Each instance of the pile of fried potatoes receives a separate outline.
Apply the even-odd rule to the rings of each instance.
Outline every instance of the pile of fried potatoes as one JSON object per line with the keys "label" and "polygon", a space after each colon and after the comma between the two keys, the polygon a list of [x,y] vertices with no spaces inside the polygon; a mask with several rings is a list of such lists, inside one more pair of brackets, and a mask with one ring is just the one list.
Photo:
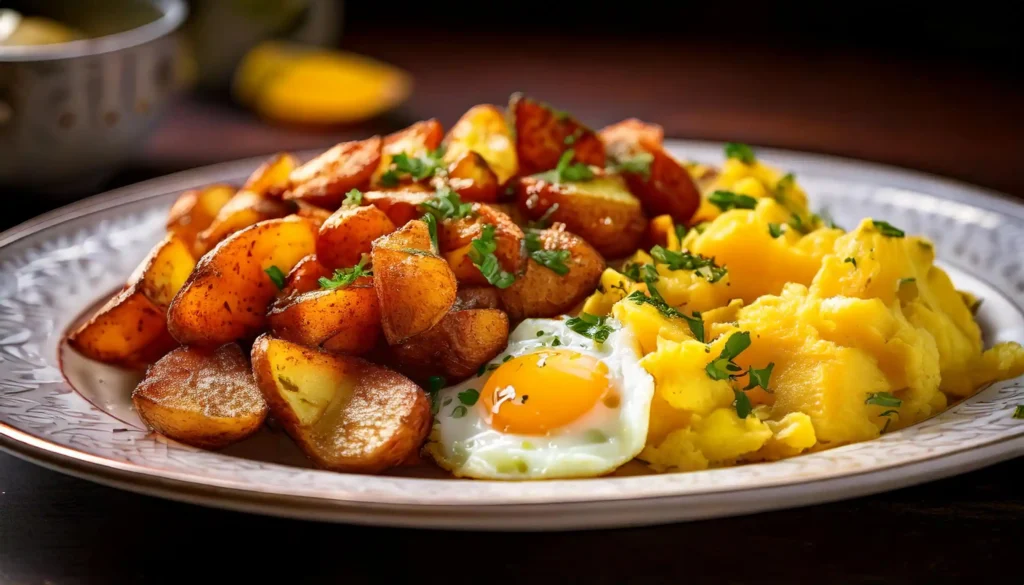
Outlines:
{"label": "pile of fried potatoes", "polygon": [[139,413],[158,433],[193,446],[217,449],[250,436],[271,416],[318,466],[339,471],[374,473],[415,459],[432,423],[431,404],[425,391],[470,376],[505,348],[510,325],[529,317],[551,317],[573,311],[597,286],[607,261],[633,252],[640,244],[663,242],[674,225],[687,223],[701,202],[689,170],[663,149],[661,128],[631,119],[595,132],[565,113],[516,93],[506,111],[491,105],[474,106],[446,134],[438,120],[427,120],[390,135],[339,144],[306,163],[281,153],[256,170],[241,188],[221,183],[183,193],[170,209],[166,234],[117,295],[68,338],[73,348],[92,359],[126,367],[149,367],[132,398]]}

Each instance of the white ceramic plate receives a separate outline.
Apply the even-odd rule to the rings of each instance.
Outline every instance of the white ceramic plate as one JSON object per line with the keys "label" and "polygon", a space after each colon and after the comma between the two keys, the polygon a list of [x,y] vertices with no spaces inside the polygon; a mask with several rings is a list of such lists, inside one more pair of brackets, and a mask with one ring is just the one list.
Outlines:
{"label": "white ceramic plate", "polygon": [[[269,431],[224,452],[204,452],[149,434],[130,408],[131,375],[84,360],[60,345],[62,334],[98,301],[119,287],[162,233],[167,209],[180,191],[216,181],[240,182],[261,160],[246,160],[181,173],[95,197],[47,214],[0,235],[0,448],[53,469],[130,490],[208,505],[286,516],[383,525],[489,529],[563,529],[651,524],[738,514],[818,503],[883,491],[960,473],[1024,454],[1024,421],[1012,419],[1013,408],[1024,401],[1024,384],[1020,378],[996,384],[938,416],[876,440],[777,462],[681,474],[631,475],[582,480],[519,483],[455,480],[409,468],[388,476],[360,476],[311,470],[282,436]],[[879,165],[762,149],[760,157],[797,174],[818,210],[827,209],[840,225],[852,226],[863,216],[881,217],[912,233],[925,233],[935,241],[939,257],[958,286],[986,299],[979,315],[988,343],[1006,340],[1024,341],[1024,270],[1024,205],[974,187]],[[719,162],[720,145],[675,141],[668,144],[679,157]]]}

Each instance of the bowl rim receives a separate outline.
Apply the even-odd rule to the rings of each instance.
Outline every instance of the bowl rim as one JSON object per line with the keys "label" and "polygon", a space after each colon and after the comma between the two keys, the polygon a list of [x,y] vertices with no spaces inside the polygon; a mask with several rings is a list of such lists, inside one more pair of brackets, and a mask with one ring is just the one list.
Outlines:
{"label": "bowl rim", "polygon": [[141,26],[124,31],[100,37],[46,45],[0,47],[0,63],[47,61],[85,57],[108,53],[142,45],[174,32],[184,21],[188,14],[188,8],[184,0],[146,0],[162,13],[158,18]]}

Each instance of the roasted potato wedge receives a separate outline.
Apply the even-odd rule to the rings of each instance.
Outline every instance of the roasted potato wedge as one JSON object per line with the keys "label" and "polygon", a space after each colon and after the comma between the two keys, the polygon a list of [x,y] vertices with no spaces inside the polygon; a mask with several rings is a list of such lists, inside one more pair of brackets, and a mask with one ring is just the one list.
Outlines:
{"label": "roasted potato wedge", "polygon": [[607,145],[619,142],[635,143],[641,141],[653,145],[663,146],[664,134],[663,128],[659,125],[647,123],[635,118],[630,118],[606,127],[598,131],[599,138]]}
{"label": "roasted potato wedge", "polygon": [[457,193],[463,201],[482,202],[490,203],[497,201],[499,193],[499,183],[497,177],[480,154],[470,150],[450,164],[448,171],[447,183]]}
{"label": "roasted potato wedge", "polygon": [[325,290],[317,290],[292,297],[283,298],[272,306],[268,314],[268,323],[275,337],[310,347],[319,347],[332,338],[331,350],[356,355],[365,353],[375,348],[380,332],[380,311],[376,294],[371,279],[365,278],[347,287]]}
{"label": "roasted potato wedge", "polygon": [[385,137],[382,148],[382,153],[379,165],[372,175],[371,186],[381,185],[380,180],[382,174],[391,168],[394,155],[404,153],[411,157],[420,156],[436,149],[440,146],[444,133],[441,123],[435,119],[418,122],[406,128]]}
{"label": "roasted potato wedge", "polygon": [[258,430],[266,418],[268,407],[254,379],[248,360],[237,344],[232,343],[220,347],[213,351],[190,347],[178,347],[155,363],[132,393],[132,401],[139,415],[155,430],[166,437],[201,448],[218,449],[248,437]]}
{"label": "roasted potato wedge", "polygon": [[262,221],[284,217],[296,210],[294,204],[265,196],[250,190],[240,190],[222,207],[209,227],[200,232],[196,240],[194,254],[198,258],[210,250],[230,235]]}
{"label": "roasted potato wedge", "polygon": [[291,174],[298,165],[298,160],[289,153],[279,153],[269,160],[265,162],[253,172],[244,184],[241,190],[252,192],[265,197],[280,198],[289,187]]}
{"label": "roasted potato wedge", "polygon": [[386,214],[395,226],[400,227],[412,220],[422,217],[423,213],[419,208],[420,205],[434,196],[435,192],[419,184],[412,184],[396,190],[386,190],[370,191],[363,194],[363,202],[375,206]]}
{"label": "roasted potato wedge", "polygon": [[313,254],[304,258],[298,262],[287,276],[286,285],[280,293],[278,297],[286,297],[321,290],[319,278],[330,278],[334,272],[318,262],[317,256]]}
{"label": "roasted potato wedge", "polygon": [[432,423],[429,400],[421,388],[400,374],[355,357],[332,355],[265,335],[258,338],[252,349],[253,373],[274,417],[315,464],[323,468],[344,472],[375,473],[400,464],[418,451]]}
{"label": "roasted potato wedge", "polygon": [[518,277],[512,286],[499,292],[503,307],[512,321],[533,317],[553,317],[567,312],[587,297],[595,288],[605,267],[604,259],[583,239],[566,231],[564,225],[556,224],[551,228],[539,231],[538,236],[543,250],[568,250],[571,258],[566,263],[570,272],[562,276],[530,259],[524,274]]}
{"label": "roasted potato wedge", "polygon": [[366,140],[340,143],[291,172],[290,179],[290,186],[284,198],[304,201],[328,209],[337,209],[351,189],[361,189],[368,185],[373,174],[380,164],[383,141],[378,135]]}
{"label": "roasted potato wedge", "polygon": [[460,286],[457,292],[457,299],[452,311],[458,310],[481,309],[496,309],[501,308],[501,303],[498,289],[492,286]]}
{"label": "roasted potato wedge", "polygon": [[548,105],[526,97],[521,94],[515,94],[510,98],[509,111],[513,117],[516,140],[516,147],[519,164],[519,175],[529,175],[555,168],[563,152],[570,147],[574,150],[574,161],[603,168],[606,159],[604,145],[592,130],[584,126],[566,113],[554,110]]}
{"label": "roasted potato wedge", "polygon": [[328,220],[333,213],[329,210],[306,203],[301,200],[297,202],[297,209],[294,214],[308,221],[318,229]]}
{"label": "roasted potato wedge", "polygon": [[479,237],[485,225],[495,225],[494,239],[497,246],[495,254],[504,271],[518,273],[525,268],[525,258],[522,253],[523,232],[508,216],[495,208],[485,204],[473,204],[473,216],[457,220],[446,220],[439,226],[438,241],[440,250],[452,269],[458,281],[466,284],[487,285],[488,283],[479,270],[472,262],[469,255],[473,240]]}
{"label": "roasted potato wedge", "polygon": [[389,344],[397,344],[429,329],[441,320],[455,302],[457,286],[455,276],[446,261],[433,253],[429,230],[424,222],[414,219],[395,232],[374,241],[371,254],[374,274],[374,282],[380,307],[382,327]]}
{"label": "roasted potato wedge", "polygon": [[621,177],[613,175],[600,175],[589,181],[581,182],[558,182],[545,175],[520,178],[517,190],[517,202],[521,211],[532,219],[542,218],[555,205],[559,206],[547,216],[551,221],[564,223],[567,230],[583,238],[607,258],[620,258],[635,252],[646,230],[647,222],[638,199],[629,192]]}
{"label": "roasted potato wedge", "polygon": [[225,184],[215,184],[203,188],[190,190],[182,193],[172,206],[169,213],[167,223],[167,231],[179,237],[188,246],[189,250],[194,250],[196,240],[200,232],[209,227],[220,210],[236,193],[235,187]]}
{"label": "roasted potato wedge", "polygon": [[[503,111],[494,105],[485,104],[471,107],[450,130],[444,141],[446,148],[444,162],[454,164],[471,151],[483,158],[487,165],[496,177],[498,185],[503,185],[516,175],[519,167],[513,134]],[[484,199],[473,199],[477,201],[488,201]]]}
{"label": "roasted potato wedge", "polygon": [[400,370],[413,372],[419,377],[430,375],[443,375],[451,381],[465,378],[475,373],[479,367],[497,356],[507,346],[509,326],[508,318],[503,311],[496,309],[469,309],[450,312],[436,325],[427,331],[391,348]]}
{"label": "roasted potato wedge", "polygon": [[341,207],[320,228],[317,240],[317,256],[321,264],[329,268],[346,268],[357,264],[363,255],[371,251],[372,242],[382,236],[395,231],[395,225],[384,212],[372,205],[366,206]]}
{"label": "roasted potato wedge", "polygon": [[233,234],[202,258],[168,308],[168,330],[180,343],[214,347],[255,335],[266,325],[266,310],[279,291],[265,271],[273,265],[286,274],[302,259],[315,251],[316,234],[310,223],[297,217],[265,221]]}
{"label": "roasted potato wedge", "polygon": [[167,332],[166,319],[167,307],[194,268],[195,263],[186,245],[176,235],[168,234],[150,253],[131,276],[125,288],[108,302],[87,322],[69,336],[69,343],[82,354],[99,361],[127,366],[137,366],[157,359],[176,345]]}

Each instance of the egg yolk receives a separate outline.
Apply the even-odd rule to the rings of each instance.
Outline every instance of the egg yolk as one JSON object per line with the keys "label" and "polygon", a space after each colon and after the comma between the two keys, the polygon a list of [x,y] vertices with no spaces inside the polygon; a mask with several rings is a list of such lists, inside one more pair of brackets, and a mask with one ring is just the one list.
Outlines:
{"label": "egg yolk", "polygon": [[492,427],[500,432],[530,435],[541,435],[571,423],[591,411],[600,400],[613,409],[619,404],[619,396],[609,385],[607,365],[593,357],[566,349],[550,349],[522,356],[508,361],[494,371],[482,389],[478,405],[485,410],[485,420],[489,420]]}

